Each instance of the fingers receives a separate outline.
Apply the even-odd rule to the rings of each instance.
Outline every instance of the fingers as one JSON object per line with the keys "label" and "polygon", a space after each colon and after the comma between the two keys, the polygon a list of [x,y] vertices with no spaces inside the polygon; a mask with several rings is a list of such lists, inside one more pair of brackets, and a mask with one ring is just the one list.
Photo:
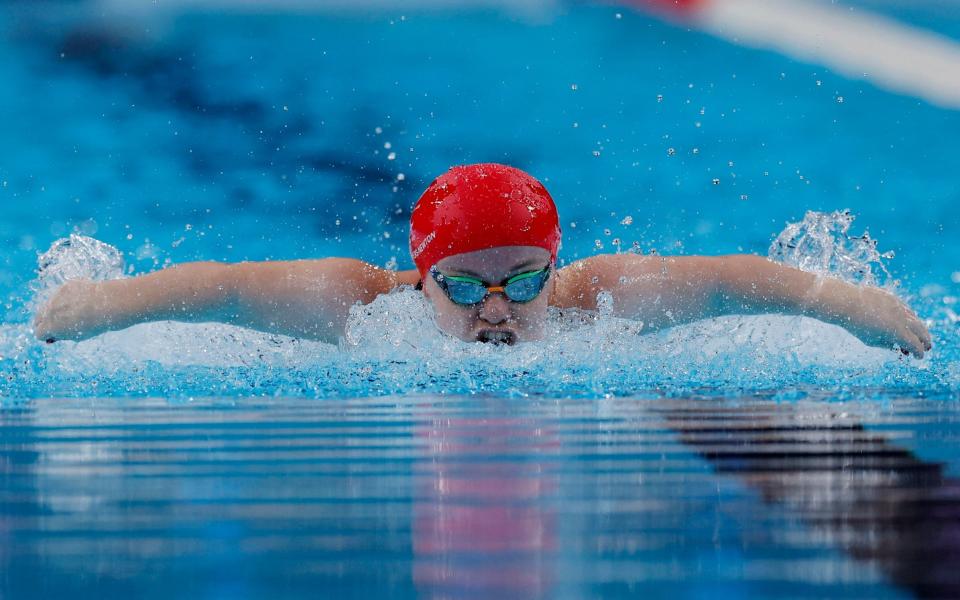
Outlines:
{"label": "fingers", "polygon": [[908,326],[913,333],[917,336],[922,345],[925,350],[930,350],[932,347],[932,339],[928,329],[922,321],[914,315],[911,316],[914,317],[908,320]]}
{"label": "fingers", "polygon": [[922,349],[928,352],[932,347],[932,339],[928,329],[916,314],[905,305],[901,305],[906,313],[905,320],[906,329],[915,336],[919,342]]}
{"label": "fingers", "polygon": [[929,349],[912,330],[905,326],[901,326],[897,331],[898,343],[902,352],[913,354],[917,359],[922,359],[926,349]]}
{"label": "fingers", "polygon": [[922,358],[926,352],[932,348],[932,339],[927,328],[915,313],[900,299],[883,290],[878,297],[883,299],[877,304],[876,309],[880,315],[887,314],[880,321],[885,321],[888,329],[903,352]]}
{"label": "fingers", "polygon": [[35,318],[33,324],[33,330],[36,338],[42,340],[49,339],[48,330],[46,323],[45,315],[41,311]]}
{"label": "fingers", "polygon": [[38,311],[34,318],[33,325],[33,333],[36,338],[49,344],[65,337],[66,333],[63,326],[64,322],[64,311],[62,289],[42,307]]}

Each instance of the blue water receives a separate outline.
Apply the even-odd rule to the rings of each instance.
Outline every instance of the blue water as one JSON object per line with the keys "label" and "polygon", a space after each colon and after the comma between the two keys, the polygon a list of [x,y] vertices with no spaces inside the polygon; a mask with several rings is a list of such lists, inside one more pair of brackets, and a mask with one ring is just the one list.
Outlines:
{"label": "blue water", "polygon": [[[611,597],[669,593],[684,597],[949,595],[956,590],[958,435],[960,253],[954,142],[960,115],[774,53],[742,48],[623,7],[569,3],[538,11],[407,10],[249,14],[194,10],[111,19],[83,2],[46,5],[0,3],[0,113],[5,114],[0,166],[0,597],[209,597],[394,596]],[[77,344],[39,345],[27,323],[50,283],[36,280],[37,255],[71,232],[106,243],[59,256],[79,275],[122,276],[190,260],[247,260],[350,256],[409,269],[406,241],[408,212],[422,187],[451,164],[488,160],[513,163],[543,179],[558,202],[565,234],[560,261],[633,247],[665,254],[766,253],[777,233],[809,212],[848,209],[857,219],[839,247],[867,230],[884,253],[889,284],[929,322],[936,349],[921,362],[866,347],[838,328],[787,317],[727,318],[651,335],[606,316],[587,326],[556,321],[551,342],[510,349],[464,345],[433,332],[427,308],[413,292],[396,293],[353,315],[349,335],[339,347],[213,325],[151,324]],[[938,5],[858,2],[863,6],[957,38],[958,16]]]}

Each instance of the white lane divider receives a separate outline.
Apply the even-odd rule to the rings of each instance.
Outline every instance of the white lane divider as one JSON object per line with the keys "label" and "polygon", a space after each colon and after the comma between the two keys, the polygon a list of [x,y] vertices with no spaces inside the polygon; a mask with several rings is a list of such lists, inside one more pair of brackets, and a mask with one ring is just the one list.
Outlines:
{"label": "white lane divider", "polygon": [[960,43],[934,32],[905,24],[865,10],[844,8],[817,0],[714,0],[697,5],[699,9],[689,15],[695,25],[724,39],[747,46],[775,50],[797,59],[826,66],[853,79],[863,78],[886,90],[920,98],[944,108],[960,109]]}

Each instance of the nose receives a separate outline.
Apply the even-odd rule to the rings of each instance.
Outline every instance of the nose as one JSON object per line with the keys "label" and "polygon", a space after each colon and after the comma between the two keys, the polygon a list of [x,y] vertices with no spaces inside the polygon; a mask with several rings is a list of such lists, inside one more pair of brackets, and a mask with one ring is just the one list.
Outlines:
{"label": "nose", "polygon": [[508,300],[501,292],[496,292],[488,295],[480,305],[479,318],[491,324],[495,325],[507,320],[511,314]]}

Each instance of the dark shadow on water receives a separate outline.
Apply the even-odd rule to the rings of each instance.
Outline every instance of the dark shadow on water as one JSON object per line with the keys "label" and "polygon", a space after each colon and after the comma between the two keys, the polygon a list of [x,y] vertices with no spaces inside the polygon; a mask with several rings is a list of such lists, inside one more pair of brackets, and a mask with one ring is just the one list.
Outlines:
{"label": "dark shadow on water", "polygon": [[850,555],[879,567],[896,583],[925,598],[960,598],[960,481],[946,477],[942,464],[926,462],[857,422],[856,414],[847,414],[832,403],[769,404],[740,407],[706,402],[675,408],[665,407],[660,410],[671,428],[678,432],[682,441],[708,460],[719,473],[736,477],[760,492],[765,501],[784,505]]}
{"label": "dark shadow on water", "polygon": [[[923,597],[960,597],[960,487],[939,464],[926,462],[869,427],[897,422],[898,415],[883,409],[859,416],[854,405],[826,402],[773,403],[755,400],[667,400],[565,401],[431,397],[425,400],[398,398],[341,400],[227,400],[197,405],[142,399],[43,400],[0,409],[0,596],[14,598],[260,596],[315,597],[319,586],[335,597],[502,597],[635,597],[639,590],[656,597],[673,589],[736,596],[883,596],[891,590],[869,565],[906,590]],[[934,414],[915,411],[899,432],[907,435]],[[836,567],[817,581],[807,580],[813,569]],[[835,548],[862,563],[852,570]],[[743,495],[739,481],[758,493]]]}

